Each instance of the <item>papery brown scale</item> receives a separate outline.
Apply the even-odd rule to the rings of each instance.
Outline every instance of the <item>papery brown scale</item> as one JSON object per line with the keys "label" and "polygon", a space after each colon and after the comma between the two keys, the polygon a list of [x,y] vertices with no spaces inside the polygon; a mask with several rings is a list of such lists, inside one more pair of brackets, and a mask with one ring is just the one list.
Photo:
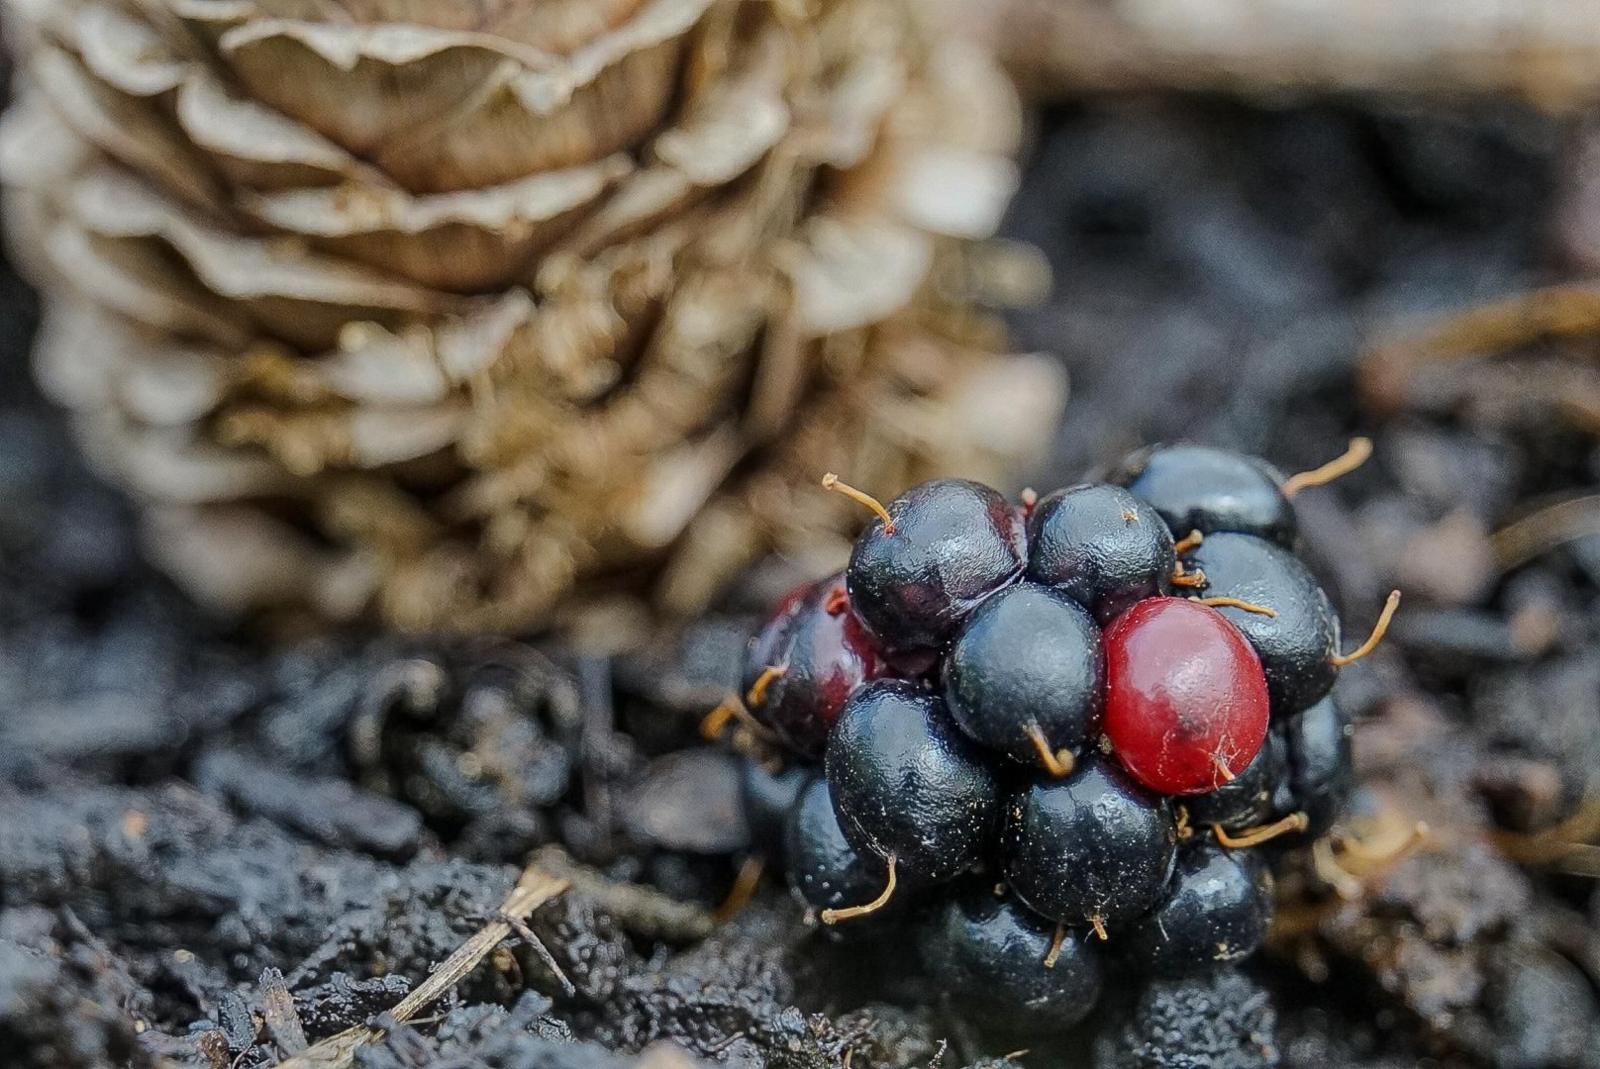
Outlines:
{"label": "papery brown scale", "polygon": [[1008,196],[1020,115],[1012,91],[985,57],[928,25],[911,0],[834,0],[807,6],[704,0],[504,0],[472,5],[403,0],[173,0],[139,5],[1,0],[18,53],[16,101],[0,135],[7,232],[45,301],[36,365],[46,392],[73,412],[86,453],[146,511],[152,555],[196,596],[225,612],[335,621],[362,618],[404,629],[526,630],[617,611],[619,594],[668,616],[698,611],[744,566],[775,547],[822,568],[860,517],[813,485],[826,469],[878,486],[952,474],[997,480],[1047,441],[1064,392],[1055,364],[1002,355],[998,331],[933,280],[965,277]]}

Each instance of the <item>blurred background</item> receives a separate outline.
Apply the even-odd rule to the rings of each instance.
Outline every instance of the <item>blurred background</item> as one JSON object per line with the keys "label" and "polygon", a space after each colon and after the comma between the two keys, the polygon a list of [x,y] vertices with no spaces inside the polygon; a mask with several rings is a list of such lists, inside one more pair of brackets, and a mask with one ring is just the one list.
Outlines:
{"label": "blurred background", "polygon": [[[1276,946],[1258,971],[1279,1010],[1270,1045],[1282,1065],[1600,1067],[1600,804],[1600,449],[1600,20],[1587,2],[1510,5],[1213,0],[746,3],[676,0],[466,4],[10,1],[3,7],[14,89],[0,140],[8,260],[0,293],[0,1046],[43,1052],[20,1064],[272,1065],[281,1053],[248,1022],[275,990],[290,992],[316,1039],[391,1005],[496,902],[529,850],[555,846],[607,880],[643,882],[690,914],[574,905],[539,928],[579,984],[566,1004],[583,1037],[629,1053],[664,1035],[706,1058],[807,1066],[930,1064],[943,1030],[927,1011],[876,1003],[801,955],[774,885],[734,924],[670,964],[640,947],[698,940],[748,846],[731,772],[694,727],[723,694],[749,616],[787,582],[837,566],[860,515],[814,483],[828,469],[884,496],[931,474],[971,474],[1011,490],[1067,484],[1145,442],[1185,438],[1255,451],[1290,472],[1315,466],[1364,433],[1377,445],[1365,469],[1299,500],[1306,555],[1349,620],[1370,620],[1392,586],[1407,596],[1387,645],[1340,681],[1355,716],[1362,792],[1331,863],[1283,881]],[[512,1002],[505,967],[467,986],[463,1005]],[[430,1066],[449,1050],[419,1033],[406,1062]],[[794,1040],[794,1005],[824,1021]]]}

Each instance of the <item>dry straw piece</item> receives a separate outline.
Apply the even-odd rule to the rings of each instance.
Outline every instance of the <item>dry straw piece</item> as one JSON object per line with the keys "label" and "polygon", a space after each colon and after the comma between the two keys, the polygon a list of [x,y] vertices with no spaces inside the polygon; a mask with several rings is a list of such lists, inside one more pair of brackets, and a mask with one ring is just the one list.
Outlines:
{"label": "dry straw piece", "polygon": [[221,610],[426,629],[510,630],[573,622],[581,605],[694,612],[747,563],[770,550],[824,560],[858,515],[815,482],[830,467],[884,491],[936,473],[999,478],[1044,442],[1064,397],[1060,371],[1042,358],[1004,357],[1001,333],[971,302],[1028,286],[1031,274],[987,245],[1015,183],[1019,112],[1012,90],[983,54],[927,25],[907,0],[3,0],[19,78],[0,141],[9,234],[47,301],[35,362],[44,389],[72,411],[89,456],[142,502],[150,552],[199,598]]}
{"label": "dry straw piece", "polygon": [[925,0],[960,33],[989,42],[1030,89],[1050,93],[1175,89],[1281,97],[1286,93],[1379,92],[1453,99],[1468,94],[1508,95],[1556,112],[1588,111],[1600,98],[1600,23],[1593,0],[1516,0],[1512,2],[1454,3],[1443,0],[936,0]]}

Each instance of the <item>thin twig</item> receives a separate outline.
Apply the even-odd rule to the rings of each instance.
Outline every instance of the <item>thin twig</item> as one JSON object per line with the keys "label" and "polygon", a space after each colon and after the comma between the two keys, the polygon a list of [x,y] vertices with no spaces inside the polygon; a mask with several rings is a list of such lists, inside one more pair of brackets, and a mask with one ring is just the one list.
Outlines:
{"label": "thin twig", "polygon": [[496,919],[505,920],[513,930],[536,955],[562,987],[565,994],[570,997],[576,994],[576,987],[561,968],[554,956],[546,945],[523,919],[506,914],[501,910]]}
{"label": "thin twig", "polygon": [[1600,533],[1600,496],[1591,495],[1563,500],[1542,508],[1502,528],[1491,537],[1491,546],[1498,565],[1502,572],[1518,567],[1563,544]]}
{"label": "thin twig", "polygon": [[[488,954],[513,932],[513,921],[522,922],[536,909],[564,892],[568,886],[567,881],[553,877],[534,864],[526,869],[495,915],[389,1012],[389,1016],[402,1023],[412,1019],[475,969]],[[323,1040],[281,1063],[279,1069],[339,1069],[350,1064],[359,1048],[382,1037],[383,1030],[358,1026]]]}
{"label": "thin twig", "polygon": [[544,871],[571,884],[571,895],[592,903],[628,931],[647,939],[676,943],[687,943],[702,939],[713,931],[714,921],[708,911],[646,886],[613,880],[594,869],[577,863],[558,846],[551,845],[540,849],[534,856],[534,863]]}

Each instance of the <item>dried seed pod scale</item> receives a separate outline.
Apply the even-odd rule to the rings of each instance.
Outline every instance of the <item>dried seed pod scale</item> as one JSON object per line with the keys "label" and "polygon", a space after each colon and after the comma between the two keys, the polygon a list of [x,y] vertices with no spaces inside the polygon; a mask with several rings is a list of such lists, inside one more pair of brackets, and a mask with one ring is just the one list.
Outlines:
{"label": "dried seed pod scale", "polygon": [[[970,295],[995,288],[973,243],[992,235],[1012,187],[1019,111],[1009,87],[980,54],[927,28],[904,0],[833,0],[808,6],[689,0],[419,5],[401,0],[61,3],[7,0],[8,29],[18,46],[18,93],[0,144],[11,238],[46,296],[46,323],[35,354],[41,384],[74,414],[88,453],[143,503],[151,552],[196,595],[218,608],[329,620],[376,619],[400,629],[527,629],[604,602],[693,612],[738,568],[777,543],[790,552],[841,546],[849,505],[794,476],[837,465],[894,484],[949,471],[996,479],[1046,435],[1064,394],[1053,364],[1000,356],[999,330],[967,308]],[[802,485],[807,502],[773,502]]]}
{"label": "dried seed pod scale", "polygon": [[1112,0],[936,0],[941,11],[968,35],[988,39],[1027,85],[1061,94],[1160,88],[1265,94],[1332,92],[1382,92],[1455,98],[1471,93],[1512,96],[1553,111],[1576,111],[1591,106],[1600,92],[1596,63],[1600,48],[1592,7],[1583,0],[1546,0],[1542,3],[1492,5],[1482,8],[1423,0],[1393,0],[1379,5],[1352,0]]}

